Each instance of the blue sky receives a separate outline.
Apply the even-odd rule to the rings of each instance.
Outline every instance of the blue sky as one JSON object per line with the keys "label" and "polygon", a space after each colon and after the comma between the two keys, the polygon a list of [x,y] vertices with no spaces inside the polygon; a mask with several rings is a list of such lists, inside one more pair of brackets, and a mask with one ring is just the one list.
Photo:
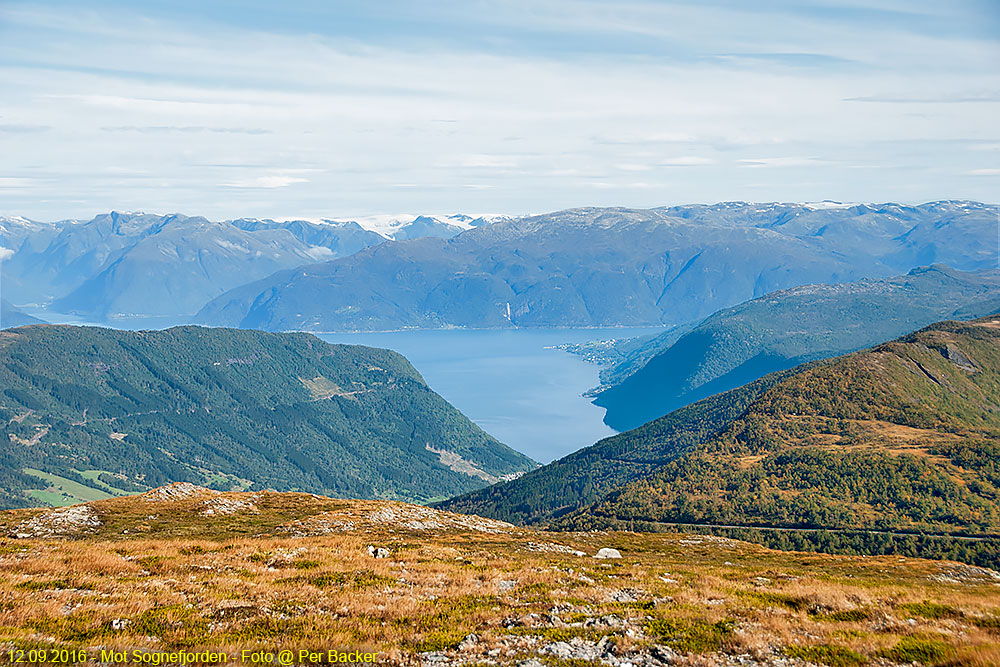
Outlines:
{"label": "blue sky", "polygon": [[1000,201],[1000,2],[896,0],[633,2],[570,1],[446,2],[287,2],[179,0],[171,2],[1,2],[0,9],[0,212],[45,220],[92,215],[111,208],[213,216],[336,217],[382,213],[528,213],[585,205],[649,206],[728,200],[773,201],[921,201],[948,198]]}

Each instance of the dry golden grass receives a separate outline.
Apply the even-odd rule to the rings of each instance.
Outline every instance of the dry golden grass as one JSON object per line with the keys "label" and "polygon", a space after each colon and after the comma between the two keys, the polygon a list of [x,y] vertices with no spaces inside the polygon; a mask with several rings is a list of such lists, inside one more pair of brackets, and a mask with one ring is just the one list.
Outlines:
{"label": "dry golden grass", "polygon": [[[1000,586],[970,568],[962,584],[936,580],[944,569],[966,566],[894,557],[851,557],[779,552],[726,539],[668,534],[600,533],[544,533],[521,529],[495,532],[451,526],[432,528],[372,520],[380,509],[398,504],[324,499],[304,494],[264,494],[258,514],[205,517],[199,513],[203,496],[159,502],[122,498],[93,503],[103,526],[76,539],[0,539],[0,642],[6,649],[57,646],[89,649],[216,650],[238,655],[245,648],[374,651],[384,663],[412,663],[428,652],[440,652],[458,661],[514,665],[532,656],[563,665],[542,651],[554,642],[579,637],[591,644],[609,636],[620,656],[648,656],[656,645],[673,651],[679,664],[725,664],[721,656],[747,654],[765,664],[807,664],[795,652],[835,661],[856,654],[875,666],[911,655],[931,655],[930,665],[998,665],[1000,652]],[[355,526],[323,535],[292,536],[281,526],[331,512]],[[33,512],[0,514],[0,525],[8,533]],[[605,562],[591,557],[601,546],[619,548],[624,558]],[[389,549],[389,558],[372,558],[366,549],[371,544]],[[473,632],[480,640],[460,651],[456,645]],[[555,550],[559,547],[585,552],[585,557]],[[137,535],[135,525],[150,527]]]}

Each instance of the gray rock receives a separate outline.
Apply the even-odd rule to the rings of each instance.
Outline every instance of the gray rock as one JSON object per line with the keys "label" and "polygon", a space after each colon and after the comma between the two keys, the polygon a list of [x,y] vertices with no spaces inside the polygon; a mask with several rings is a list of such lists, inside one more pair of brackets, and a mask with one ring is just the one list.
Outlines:
{"label": "gray rock", "polygon": [[632,589],[622,589],[617,591],[612,592],[609,597],[612,602],[627,603],[637,601],[636,591]]}
{"label": "gray rock", "polygon": [[574,649],[570,644],[560,641],[547,645],[541,649],[542,653],[562,659],[570,659],[576,657]]}
{"label": "gray rock", "polygon": [[625,619],[613,614],[610,614],[595,618],[589,618],[584,621],[583,627],[588,628],[623,628],[625,625]]}
{"label": "gray rock", "polygon": [[612,656],[612,644],[606,635],[598,642],[588,641],[578,637],[573,639],[569,642],[554,642],[543,647],[539,652],[544,655],[550,655],[559,659],[572,660],[597,661]]}
{"label": "gray rock", "polygon": [[594,558],[601,559],[618,559],[622,558],[621,554],[618,550],[611,548],[602,548],[595,554]]}
{"label": "gray rock", "polygon": [[566,624],[561,617],[556,614],[547,614],[546,617],[547,621],[550,626],[559,627],[565,627]]}
{"label": "gray rock", "polygon": [[371,557],[379,559],[389,558],[391,554],[389,550],[383,547],[376,547],[370,544],[367,548],[367,552]]}

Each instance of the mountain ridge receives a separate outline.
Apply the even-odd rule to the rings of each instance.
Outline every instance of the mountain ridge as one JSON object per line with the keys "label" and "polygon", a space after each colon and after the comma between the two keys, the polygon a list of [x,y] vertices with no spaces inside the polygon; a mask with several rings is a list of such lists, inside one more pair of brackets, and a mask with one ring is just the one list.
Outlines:
{"label": "mountain ridge", "polygon": [[915,268],[904,275],[832,285],[806,285],[778,291],[718,312],[685,331],[667,333],[633,349],[627,360],[602,372],[602,383],[613,377],[616,381],[591,392],[595,404],[606,409],[605,423],[619,431],[628,430],[696,400],[739,386],[773,371],[788,369],[804,362],[843,354],[888,340],[943,319],[964,315],[966,320],[996,312],[1000,294],[1000,270],[961,272],[942,265]]}
{"label": "mountain ridge", "polygon": [[45,224],[20,217],[0,217],[0,259],[4,259],[5,294],[17,303],[45,303],[58,312],[78,314],[100,322],[133,317],[190,317],[211,298],[229,289],[280,270],[349,255],[366,247],[388,241],[431,236],[447,238],[490,221],[458,215],[446,217],[404,216],[370,229],[355,221],[325,219],[280,221],[252,218],[213,221],[201,216],[112,211],[87,220],[66,220]]}
{"label": "mountain ridge", "polygon": [[425,238],[411,243],[372,247],[350,257],[283,272],[237,288],[209,302],[196,316],[198,323],[279,330],[358,331],[451,327],[494,328],[546,326],[648,326],[685,322],[771,291],[809,283],[840,282],[891,275],[921,264],[940,262],[968,271],[993,266],[995,259],[987,249],[987,224],[995,206],[931,203],[915,207],[893,206],[820,209],[773,204],[781,213],[758,213],[759,206],[736,207],[710,224],[694,213],[705,207],[682,207],[691,214],[686,220],[673,209],[581,208],[499,222],[467,231],[448,240]]}
{"label": "mountain ridge", "polygon": [[740,388],[709,397],[524,475],[517,480],[444,501],[438,507],[521,523],[542,524],[561,529],[586,529],[656,522],[824,529],[889,530],[977,535],[1000,533],[1000,412],[995,409],[1000,388],[1000,318],[993,316],[969,322],[943,321],[869,349],[773,373]]}
{"label": "mountain ridge", "polygon": [[0,502],[9,507],[28,502],[21,491],[79,484],[92,489],[126,491],[172,481],[184,481],[230,489],[294,489],[343,495],[429,500],[530,469],[535,463],[490,437],[429,388],[418,373],[400,354],[375,348],[328,344],[308,334],[270,334],[256,331],[176,327],[163,331],[130,332],[88,327],[45,325],[5,330],[0,334],[0,418],[11,446],[0,463]]}

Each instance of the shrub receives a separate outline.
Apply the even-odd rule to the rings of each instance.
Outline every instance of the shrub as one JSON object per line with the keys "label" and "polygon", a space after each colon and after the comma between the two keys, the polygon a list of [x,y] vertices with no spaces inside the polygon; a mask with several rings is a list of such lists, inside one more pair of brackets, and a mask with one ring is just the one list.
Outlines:
{"label": "shrub", "polygon": [[905,637],[891,649],[885,649],[879,652],[879,656],[901,663],[916,663],[926,665],[933,665],[943,660],[951,648],[944,642],[937,640],[922,639],[917,637]]}
{"label": "shrub", "polygon": [[934,619],[953,618],[962,615],[951,606],[925,601],[918,603],[911,603],[900,605],[901,609],[914,616],[918,616],[930,619]]}
{"label": "shrub", "polygon": [[783,653],[787,656],[834,667],[851,667],[865,663],[867,659],[862,655],[846,647],[826,644],[810,646],[788,646],[783,649]]}
{"label": "shrub", "polygon": [[658,618],[648,622],[646,626],[647,633],[663,643],[678,651],[692,653],[705,653],[719,650],[725,640],[733,635],[733,624],[729,621],[721,621],[713,623],[695,619],[672,619]]}
{"label": "shrub", "polygon": [[871,617],[870,611],[863,609],[848,610],[829,613],[812,615],[813,620],[824,622],[858,622],[866,620]]}

